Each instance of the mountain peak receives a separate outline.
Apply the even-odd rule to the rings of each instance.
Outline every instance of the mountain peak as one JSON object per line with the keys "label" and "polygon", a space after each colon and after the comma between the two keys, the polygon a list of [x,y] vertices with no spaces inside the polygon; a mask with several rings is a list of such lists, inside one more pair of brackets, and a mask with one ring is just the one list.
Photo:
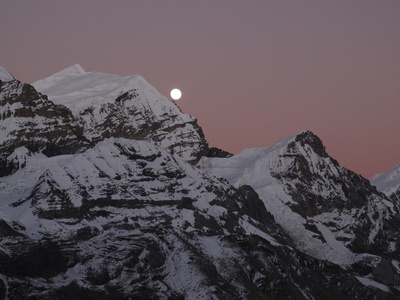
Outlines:
{"label": "mountain peak", "polygon": [[312,148],[315,152],[316,153],[322,157],[327,157],[328,155],[326,152],[325,147],[323,144],[322,140],[316,135],[312,132],[308,130],[304,130],[299,133],[295,138],[295,142],[299,142],[302,146],[308,145],[312,147]]}
{"label": "mountain peak", "polygon": [[[43,91],[42,90],[47,88],[47,87],[56,85],[60,83],[62,85],[66,85],[61,82],[69,79],[72,80],[78,76],[86,74],[86,72],[79,64],[75,64],[71,66],[53,74],[46,78],[37,81],[31,84],[37,89],[37,90],[43,93]],[[44,94],[46,94],[47,90]]]}
{"label": "mountain peak", "polygon": [[89,141],[96,142],[107,137],[121,137],[132,139],[152,141],[188,161],[196,162],[199,158],[208,148],[201,129],[197,124],[195,118],[182,113],[176,103],[162,95],[140,75],[122,76],[97,72],[86,72],[79,65],[75,65],[34,83],[33,86],[41,93],[48,96],[49,100],[56,104],[66,106],[78,122],[84,125],[84,135]]}
{"label": "mountain peak", "polygon": [[0,81],[4,81],[5,82],[9,81],[14,80],[14,78],[6,69],[1,66],[0,67]]}
{"label": "mountain peak", "polygon": [[377,189],[385,194],[391,199],[397,201],[400,199],[400,163],[393,168],[387,172],[380,174],[375,175],[372,179],[371,177],[371,182]]}

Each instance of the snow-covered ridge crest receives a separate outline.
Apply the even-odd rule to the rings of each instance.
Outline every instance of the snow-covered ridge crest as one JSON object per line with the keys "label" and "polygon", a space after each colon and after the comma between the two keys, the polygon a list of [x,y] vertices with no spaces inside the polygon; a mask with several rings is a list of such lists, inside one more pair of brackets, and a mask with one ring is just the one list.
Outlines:
{"label": "snow-covered ridge crest", "polygon": [[201,129],[197,124],[196,119],[182,112],[175,102],[162,95],[140,75],[123,76],[94,72],[85,72],[79,65],[75,65],[44,79],[33,83],[34,87],[56,104],[66,105],[79,122],[84,124],[84,134],[87,139],[95,142],[106,137],[123,137],[133,139],[150,140],[176,154],[188,161],[197,161],[199,156],[208,148]]}
{"label": "snow-covered ridge crest", "polygon": [[400,163],[393,168],[387,172],[380,174],[375,175],[370,181],[378,190],[382,192],[390,198],[400,200]]}
{"label": "snow-covered ridge crest", "polygon": [[77,115],[89,107],[95,105],[100,105],[108,103],[114,103],[116,98],[133,89],[141,88],[141,92],[145,94],[147,100],[152,102],[156,105],[162,100],[169,100],[160,108],[174,108],[175,111],[180,111],[176,104],[163,96],[141,76],[137,74],[129,76],[122,76],[97,72],[87,72],[78,64],[76,64],[41,80],[37,81],[32,84],[39,92],[48,96],[50,100],[57,104],[62,104],[68,107],[76,117]]}
{"label": "snow-covered ridge crest", "polygon": [[75,64],[62,70],[52,75],[51,77],[59,77],[67,75],[78,75],[86,73],[86,72],[79,64]]}
{"label": "snow-covered ridge crest", "polygon": [[259,149],[249,149],[229,158],[202,158],[200,164],[206,172],[220,178],[226,178],[233,186],[250,185],[255,189],[269,211],[274,215],[275,219],[295,241],[297,248],[319,259],[325,259],[337,264],[345,266],[353,263],[354,255],[361,248],[374,253],[379,249],[379,254],[395,255],[399,250],[396,246],[397,231],[388,224],[398,224],[398,207],[374,189],[366,179],[342,167],[325,152],[325,148],[319,138],[309,131],[302,131],[298,135],[285,139],[270,147]]}
{"label": "snow-covered ridge crest", "polygon": [[6,69],[1,66],[0,67],[0,81],[4,81],[5,82],[9,81],[14,80],[14,78]]}
{"label": "snow-covered ridge crest", "polygon": [[[318,236],[306,229],[306,225],[307,221],[305,217],[293,212],[290,206],[296,204],[292,197],[288,194],[279,178],[281,175],[286,173],[295,167],[287,153],[289,147],[295,143],[299,136],[313,134],[307,131],[303,131],[298,134],[284,139],[269,147],[261,148],[245,149],[240,153],[228,158],[209,158],[203,157],[199,163],[202,169],[218,178],[226,178],[230,183],[236,187],[243,185],[249,185],[253,187],[260,196],[268,210],[273,214],[276,220],[294,240],[298,249],[320,259],[325,259],[344,266],[348,264],[352,261],[353,255],[348,249],[342,249],[345,247],[334,247],[322,242]],[[312,168],[318,164],[318,158],[313,156],[310,160]],[[293,150],[291,155],[296,155]],[[306,150],[301,148],[301,151]]]}

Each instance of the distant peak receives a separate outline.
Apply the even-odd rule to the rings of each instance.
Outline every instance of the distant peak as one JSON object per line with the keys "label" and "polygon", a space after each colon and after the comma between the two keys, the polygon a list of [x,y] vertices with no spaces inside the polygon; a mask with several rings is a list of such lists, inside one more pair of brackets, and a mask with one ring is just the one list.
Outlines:
{"label": "distant peak", "polygon": [[321,139],[316,135],[312,132],[308,130],[304,130],[299,133],[295,138],[295,142],[299,142],[303,147],[306,144],[312,147],[316,153],[322,156],[322,157],[326,157],[327,155],[325,148]]}
{"label": "distant peak", "polygon": [[1,66],[0,67],[0,81],[4,81],[5,82],[9,81],[14,80],[14,78],[6,69]]}
{"label": "distant peak", "polygon": [[68,68],[69,69],[70,69],[76,72],[77,73],[82,74],[86,72],[79,64],[74,64],[74,65]]}
{"label": "distant peak", "polygon": [[305,139],[319,139],[319,137],[315,135],[312,131],[308,130],[302,130],[304,131],[300,131],[296,136],[296,141],[297,141]]}

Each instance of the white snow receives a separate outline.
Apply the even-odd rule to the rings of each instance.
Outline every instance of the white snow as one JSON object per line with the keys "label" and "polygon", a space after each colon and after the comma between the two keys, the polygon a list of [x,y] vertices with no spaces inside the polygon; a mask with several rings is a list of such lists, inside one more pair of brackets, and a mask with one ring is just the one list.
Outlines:
{"label": "white snow", "polygon": [[272,237],[266,233],[260,230],[253,225],[249,223],[248,218],[246,215],[245,217],[239,220],[239,222],[241,226],[246,232],[247,235],[251,235],[252,234],[257,235],[264,239],[268,241],[274,246],[283,246],[279,243]]}
{"label": "white snow", "polygon": [[389,196],[394,193],[400,189],[400,164],[397,164],[397,165],[387,172],[373,176],[370,180],[371,184],[375,186],[380,191]]}
{"label": "white snow", "polygon": [[[321,223],[319,228],[324,232],[320,232],[329,242],[325,243],[315,236],[315,233],[306,229],[304,225],[307,221],[288,206],[295,201],[285,192],[282,182],[273,176],[273,173],[282,174],[287,170],[293,167],[290,158],[285,157],[288,144],[295,140],[296,135],[285,139],[272,146],[265,148],[261,148],[247,149],[229,158],[202,158],[198,165],[207,173],[218,178],[225,178],[234,186],[249,185],[253,187],[263,201],[268,211],[271,212],[275,219],[294,240],[298,248],[306,253],[319,259],[325,259],[342,266],[348,265],[353,260],[353,253],[345,247],[341,241],[337,241],[333,233],[325,226]],[[329,166],[332,165],[328,158],[320,158],[311,149],[298,147],[296,150],[309,159],[310,166],[318,173],[318,166],[323,163]],[[330,167],[325,171],[334,175],[338,175],[338,169]],[[328,191],[322,190],[317,191],[324,196],[329,195]],[[321,221],[315,220],[316,224]]]}
{"label": "white snow", "polygon": [[363,277],[357,276],[355,276],[363,285],[368,286],[374,287],[379,289],[385,292],[390,292],[390,288],[386,285],[379,283],[371,279]]}
{"label": "white snow", "polygon": [[215,295],[210,291],[210,287],[206,288],[205,278],[200,269],[196,265],[192,263],[192,259],[185,250],[185,246],[178,238],[173,241],[175,250],[172,254],[168,256],[166,263],[166,268],[165,272],[166,276],[163,281],[169,285],[172,289],[180,291],[187,299],[216,299]]}
{"label": "white snow", "polygon": [[[111,190],[113,199],[117,199],[148,201],[179,200],[185,197],[197,200],[192,204],[213,217],[219,217],[227,211],[219,206],[210,206],[210,202],[215,199],[216,195],[205,188],[212,182],[202,172],[176,157],[171,156],[167,151],[148,142],[123,139],[110,138],[98,143],[95,147],[83,153],[71,155],[62,155],[49,158],[42,154],[33,154],[23,147],[17,149],[8,159],[18,161],[20,166],[25,165],[11,175],[0,178],[0,218],[18,221],[32,232],[40,232],[40,226],[44,221],[40,221],[31,213],[36,209],[59,209],[58,204],[46,196],[51,187],[49,183],[64,193],[70,199],[75,207],[81,207],[83,198],[90,200],[100,199]],[[144,175],[140,160],[132,160],[128,156],[121,154],[121,150],[145,157],[154,156],[154,160],[146,161],[146,169],[160,176],[156,181],[149,176],[147,181],[143,181]],[[192,227],[194,223],[193,211],[183,210],[183,215],[173,224],[177,227],[183,226],[186,220]],[[37,199],[34,209],[30,208],[32,204],[29,199],[18,206],[9,205],[27,198],[35,188],[43,195],[41,199]],[[172,178],[162,175],[166,172],[176,172],[186,175],[181,178]],[[59,230],[60,226],[55,223],[45,227]],[[222,184],[225,189],[225,184],[216,182],[212,184]]]}
{"label": "white snow", "polygon": [[[162,95],[140,75],[123,76],[94,72],[87,72],[77,64],[49,77],[31,84],[39,91],[56,104],[67,106],[78,121],[83,124],[85,137],[90,140],[101,140],[104,132],[98,129],[99,124],[103,124],[108,117],[113,116],[118,124],[122,124],[125,130],[140,134],[147,128],[158,125],[158,130],[143,135],[143,139],[151,141],[188,161],[193,160],[192,154],[196,149],[196,145],[203,143],[202,138],[194,125],[195,119],[189,115],[183,113],[175,102]],[[125,94],[130,96],[122,101],[117,101],[118,97]]]}
{"label": "white snow", "polygon": [[0,66],[0,81],[6,82],[9,81],[14,80],[14,78],[4,67]]}
{"label": "white snow", "polygon": [[344,246],[342,242],[337,241],[334,234],[327,227],[320,223],[316,223],[316,226],[323,236],[330,248],[335,250],[335,255],[339,257],[347,258],[348,261],[354,257],[354,254],[348,249]]}
{"label": "white snow", "polygon": [[[80,65],[76,64],[44,79],[37,81],[32,84],[39,92],[48,96],[50,100],[57,104],[62,104],[66,106],[73,112],[74,116],[78,116],[80,112],[91,106],[109,103],[114,103],[117,97],[130,90],[136,89],[145,105],[152,109],[156,115],[162,115],[168,112],[181,115],[181,112],[174,102],[163,96],[140,75],[124,76],[108,74],[97,72],[86,72]],[[190,116],[186,115],[182,117],[187,120],[191,120]]]}

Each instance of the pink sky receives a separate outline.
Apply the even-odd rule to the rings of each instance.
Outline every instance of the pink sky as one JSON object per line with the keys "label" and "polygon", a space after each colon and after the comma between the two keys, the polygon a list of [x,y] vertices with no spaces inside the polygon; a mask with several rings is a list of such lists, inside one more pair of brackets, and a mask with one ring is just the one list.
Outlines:
{"label": "pink sky", "polygon": [[329,154],[338,160],[340,164],[368,178],[375,174],[387,171],[400,161],[400,0],[318,0],[284,0],[280,1],[258,0],[204,0],[198,1],[176,0],[61,1],[47,0],[25,1],[13,0],[0,3],[0,64],[21,81],[32,83],[78,62],[86,71],[96,71],[122,75],[141,74],[166,97],[172,88],[180,88],[184,94],[178,104],[184,112],[195,116],[202,127],[210,145],[235,153],[247,148],[269,146],[280,140],[306,129],[311,130],[321,138]]}

